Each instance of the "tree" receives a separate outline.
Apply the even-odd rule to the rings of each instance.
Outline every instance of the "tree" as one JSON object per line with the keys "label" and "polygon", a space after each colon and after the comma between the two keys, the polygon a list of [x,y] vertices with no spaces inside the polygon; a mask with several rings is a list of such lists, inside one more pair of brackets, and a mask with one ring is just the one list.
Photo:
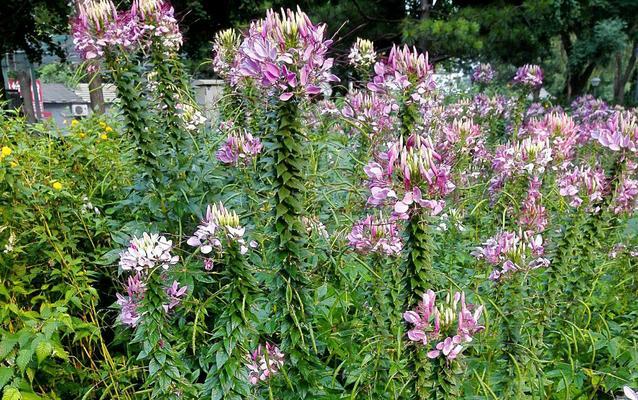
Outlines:
{"label": "tree", "polygon": [[[70,9],[69,2],[65,0],[5,0],[0,8],[0,55],[18,50],[24,50],[31,62],[39,62],[45,50],[52,51],[62,58],[65,56],[60,47],[52,38],[52,34],[66,33],[68,29],[68,20]],[[0,82],[0,98],[5,98],[4,87],[4,82]]]}

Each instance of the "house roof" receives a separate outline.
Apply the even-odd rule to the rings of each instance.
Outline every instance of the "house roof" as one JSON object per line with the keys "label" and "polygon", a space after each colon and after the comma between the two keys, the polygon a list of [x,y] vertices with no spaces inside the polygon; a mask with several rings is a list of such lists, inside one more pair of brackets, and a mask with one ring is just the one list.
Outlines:
{"label": "house roof", "polygon": [[42,86],[43,103],[88,103],[79,96],[63,84],[55,83],[43,83]]}
{"label": "house roof", "polygon": [[[113,103],[116,97],[116,90],[115,85],[111,84],[103,84],[103,94],[105,103]],[[87,103],[90,103],[90,98],[89,85],[84,83],[80,83],[75,90],[75,94],[81,98]]]}

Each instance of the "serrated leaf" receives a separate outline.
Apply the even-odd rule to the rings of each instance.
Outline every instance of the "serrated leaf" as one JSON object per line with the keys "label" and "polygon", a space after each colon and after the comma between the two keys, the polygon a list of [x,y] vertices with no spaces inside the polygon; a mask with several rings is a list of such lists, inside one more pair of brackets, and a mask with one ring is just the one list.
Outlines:
{"label": "serrated leaf", "polygon": [[22,396],[20,392],[17,388],[13,387],[6,387],[3,393],[2,400],[22,400]]}
{"label": "serrated leaf", "polygon": [[52,354],[53,350],[53,348],[52,344],[48,341],[41,341],[37,346],[35,350],[36,358],[39,364]]}

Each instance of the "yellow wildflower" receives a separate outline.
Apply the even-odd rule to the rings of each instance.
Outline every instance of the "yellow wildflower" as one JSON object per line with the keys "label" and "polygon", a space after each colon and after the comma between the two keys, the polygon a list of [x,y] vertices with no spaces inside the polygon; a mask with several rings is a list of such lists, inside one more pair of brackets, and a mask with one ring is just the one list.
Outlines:
{"label": "yellow wildflower", "polygon": [[71,126],[74,126],[78,124],[78,121],[74,119],[74,120],[71,121]]}
{"label": "yellow wildflower", "polygon": [[62,185],[61,183],[56,181],[56,182],[53,183],[52,187],[56,190],[62,190]]}
{"label": "yellow wildflower", "polygon": [[105,129],[106,132],[109,133],[107,132],[112,132],[113,130],[110,126],[106,126]]}
{"label": "yellow wildflower", "polygon": [[13,161],[12,161],[11,160],[10,165],[12,168],[18,167],[16,166],[18,165],[17,162]]}
{"label": "yellow wildflower", "polygon": [[108,138],[108,137],[106,133],[102,133],[104,134],[101,134],[100,138],[103,140],[107,140]]}
{"label": "yellow wildflower", "polygon": [[12,153],[12,149],[7,146],[3,146],[1,150],[1,154],[0,158],[6,157],[10,155]]}
{"label": "yellow wildflower", "polygon": [[80,138],[85,138],[86,135],[85,132],[80,132],[79,135]]}

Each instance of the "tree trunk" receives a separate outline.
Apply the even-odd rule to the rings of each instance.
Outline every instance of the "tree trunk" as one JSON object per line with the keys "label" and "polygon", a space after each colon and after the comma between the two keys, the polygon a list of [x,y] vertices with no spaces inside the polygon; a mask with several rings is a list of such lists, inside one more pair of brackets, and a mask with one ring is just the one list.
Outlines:
{"label": "tree trunk", "polygon": [[[431,7],[430,0],[420,0],[420,21],[422,22],[428,19],[430,15],[430,9]],[[423,35],[418,42],[419,49],[423,52],[427,51],[428,43],[427,36]]]}
{"label": "tree trunk", "polygon": [[20,90],[21,96],[23,100],[22,109],[24,115],[29,123],[36,123],[36,118],[32,100],[32,91],[31,80],[29,72],[24,70],[17,71],[18,80],[20,85]]}
{"label": "tree trunk", "polygon": [[89,73],[89,91],[91,107],[94,113],[99,114],[104,114],[105,110],[105,104],[104,100],[102,82],[101,75],[99,69],[99,65],[96,63],[90,63],[89,68],[92,72]]}
{"label": "tree trunk", "polygon": [[571,84],[572,74],[571,70],[569,66],[569,57],[571,50],[572,44],[569,35],[563,31],[560,36],[562,46],[565,53],[567,57],[567,65],[566,72],[565,85],[563,90],[563,94],[565,98],[569,100],[572,95],[572,89]]}
{"label": "tree trunk", "polygon": [[622,54],[618,53],[616,57],[616,74],[614,80],[614,102],[621,105],[624,101],[625,87],[631,76],[637,60],[638,54],[638,41],[633,43],[631,56],[624,70],[622,68]]}
{"label": "tree trunk", "polygon": [[590,78],[595,68],[596,64],[589,64],[579,71],[576,75],[572,71],[568,77],[567,84],[568,85],[567,92],[567,100],[571,100],[571,98],[579,96],[583,94]]}

